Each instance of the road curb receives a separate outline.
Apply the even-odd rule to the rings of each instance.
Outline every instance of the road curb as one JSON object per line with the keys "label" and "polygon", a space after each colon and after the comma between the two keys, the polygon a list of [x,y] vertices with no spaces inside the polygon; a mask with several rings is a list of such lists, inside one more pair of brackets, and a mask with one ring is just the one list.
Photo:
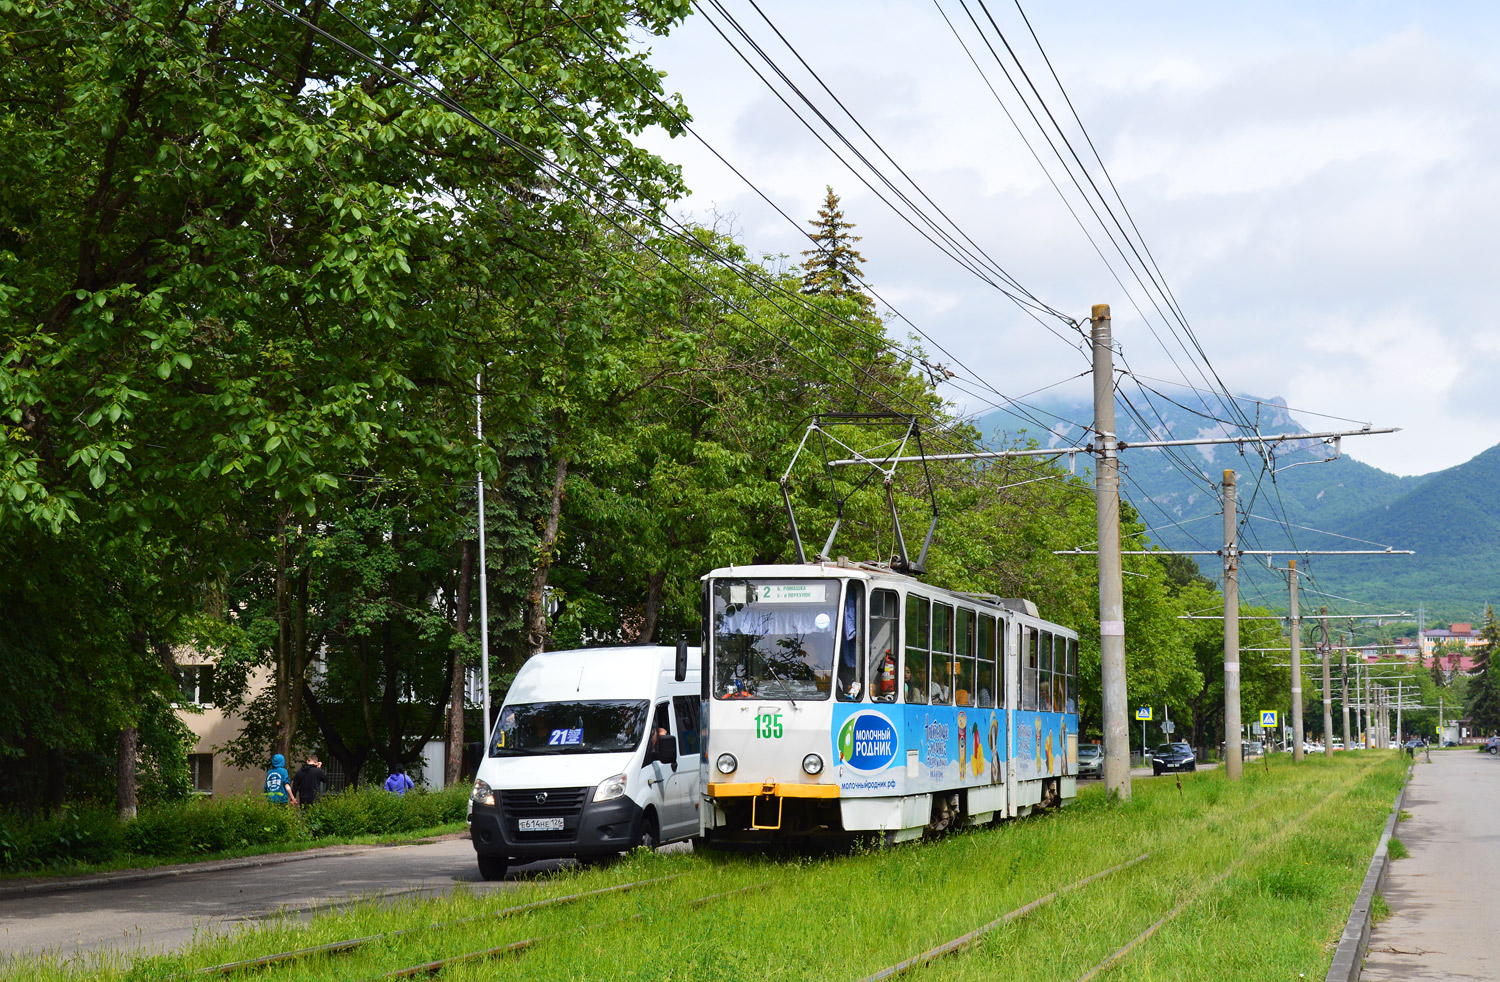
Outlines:
{"label": "road curb", "polygon": [[1337,948],[1325,982],[1358,982],[1369,942],[1371,923],[1371,908],[1374,896],[1380,892],[1385,882],[1389,866],[1388,845],[1399,819],[1402,801],[1413,772],[1413,765],[1408,768],[1406,779],[1396,797],[1393,807],[1375,851]]}
{"label": "road curb", "polygon": [[271,853],[238,859],[179,864],[65,879],[28,881],[21,883],[0,884],[0,901],[19,897],[77,890],[84,890],[142,881],[275,865],[320,858],[357,855],[379,849],[467,838],[468,832],[457,832],[417,839],[364,845],[315,847],[294,852]]}

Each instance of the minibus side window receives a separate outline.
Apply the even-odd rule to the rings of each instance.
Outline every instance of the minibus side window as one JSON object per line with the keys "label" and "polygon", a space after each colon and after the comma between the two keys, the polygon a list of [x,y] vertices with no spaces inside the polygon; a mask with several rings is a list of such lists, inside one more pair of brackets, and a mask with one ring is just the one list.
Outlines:
{"label": "minibus side window", "polygon": [[847,586],[844,606],[838,629],[839,654],[838,661],[838,683],[836,687],[836,696],[839,701],[852,702],[862,701],[865,687],[864,674],[864,583],[857,580],[849,580]]}
{"label": "minibus side window", "polygon": [[700,754],[700,718],[701,704],[699,696],[674,696],[672,702],[676,719],[679,744],[679,754],[684,756]]}

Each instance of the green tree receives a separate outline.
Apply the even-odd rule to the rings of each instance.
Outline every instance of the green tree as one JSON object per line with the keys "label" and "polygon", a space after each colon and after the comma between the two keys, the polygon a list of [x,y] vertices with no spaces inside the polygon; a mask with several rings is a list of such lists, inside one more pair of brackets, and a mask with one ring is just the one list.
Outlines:
{"label": "green tree", "polygon": [[819,210],[817,219],[809,222],[815,229],[811,236],[815,247],[804,252],[802,292],[808,294],[825,294],[854,299],[863,307],[872,303],[861,287],[862,277],[859,267],[866,261],[854,246],[862,237],[850,234],[855,224],[845,220],[838,195],[827,185],[825,202]]}
{"label": "green tree", "polygon": [[1489,733],[1500,732],[1500,682],[1496,676],[1495,658],[1500,645],[1500,626],[1497,622],[1493,604],[1486,607],[1485,621],[1481,636],[1484,643],[1476,649],[1475,668],[1468,681],[1466,707],[1475,727]]}

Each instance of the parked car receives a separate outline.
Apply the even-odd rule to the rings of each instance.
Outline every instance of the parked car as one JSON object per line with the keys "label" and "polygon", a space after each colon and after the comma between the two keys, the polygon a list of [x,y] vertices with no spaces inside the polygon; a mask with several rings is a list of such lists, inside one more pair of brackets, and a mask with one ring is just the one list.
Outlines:
{"label": "parked car", "polygon": [[1485,752],[1494,755],[1500,754],[1500,736],[1491,736],[1486,742],[1483,748]]}
{"label": "parked car", "polygon": [[1102,778],[1103,753],[1102,746],[1098,744],[1083,744],[1078,747],[1078,778]]}
{"label": "parked car", "polygon": [[1159,775],[1167,771],[1196,771],[1196,756],[1191,746],[1184,742],[1159,745],[1152,753],[1151,760],[1154,775]]}

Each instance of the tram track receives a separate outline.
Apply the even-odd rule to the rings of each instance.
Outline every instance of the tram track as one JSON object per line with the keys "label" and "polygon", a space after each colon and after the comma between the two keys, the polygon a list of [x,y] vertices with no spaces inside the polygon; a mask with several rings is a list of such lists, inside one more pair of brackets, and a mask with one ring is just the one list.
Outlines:
{"label": "tram track", "polygon": [[[642,912],[623,917],[584,925],[561,931],[426,962],[370,977],[360,982],[372,982],[376,980],[401,979],[434,974],[446,968],[521,952],[543,942],[643,919],[650,915]],[[766,883],[759,883],[687,901],[687,906],[696,907],[728,897],[763,888]]]}
{"label": "tram track", "polygon": [[1089,982],[1125,958],[1188,908],[1249,862],[1283,840],[1290,834],[1361,781],[1377,764],[1372,763],[1361,770],[1352,778],[1338,786],[1338,794],[1330,794],[1296,818],[1288,822],[1219,873],[1210,879],[1201,883],[1170,910],[1129,941],[1079,977],[1078,982]]}
{"label": "tram track", "polygon": [[676,873],[516,905],[489,913],[392,931],[382,932],[251,958],[220,963],[164,977],[168,979],[184,979],[205,976],[224,976],[246,971],[258,971],[324,955],[348,953],[378,942],[429,932],[444,930],[464,925],[516,916],[547,908],[613,894],[618,894],[679,879],[689,874]]}

